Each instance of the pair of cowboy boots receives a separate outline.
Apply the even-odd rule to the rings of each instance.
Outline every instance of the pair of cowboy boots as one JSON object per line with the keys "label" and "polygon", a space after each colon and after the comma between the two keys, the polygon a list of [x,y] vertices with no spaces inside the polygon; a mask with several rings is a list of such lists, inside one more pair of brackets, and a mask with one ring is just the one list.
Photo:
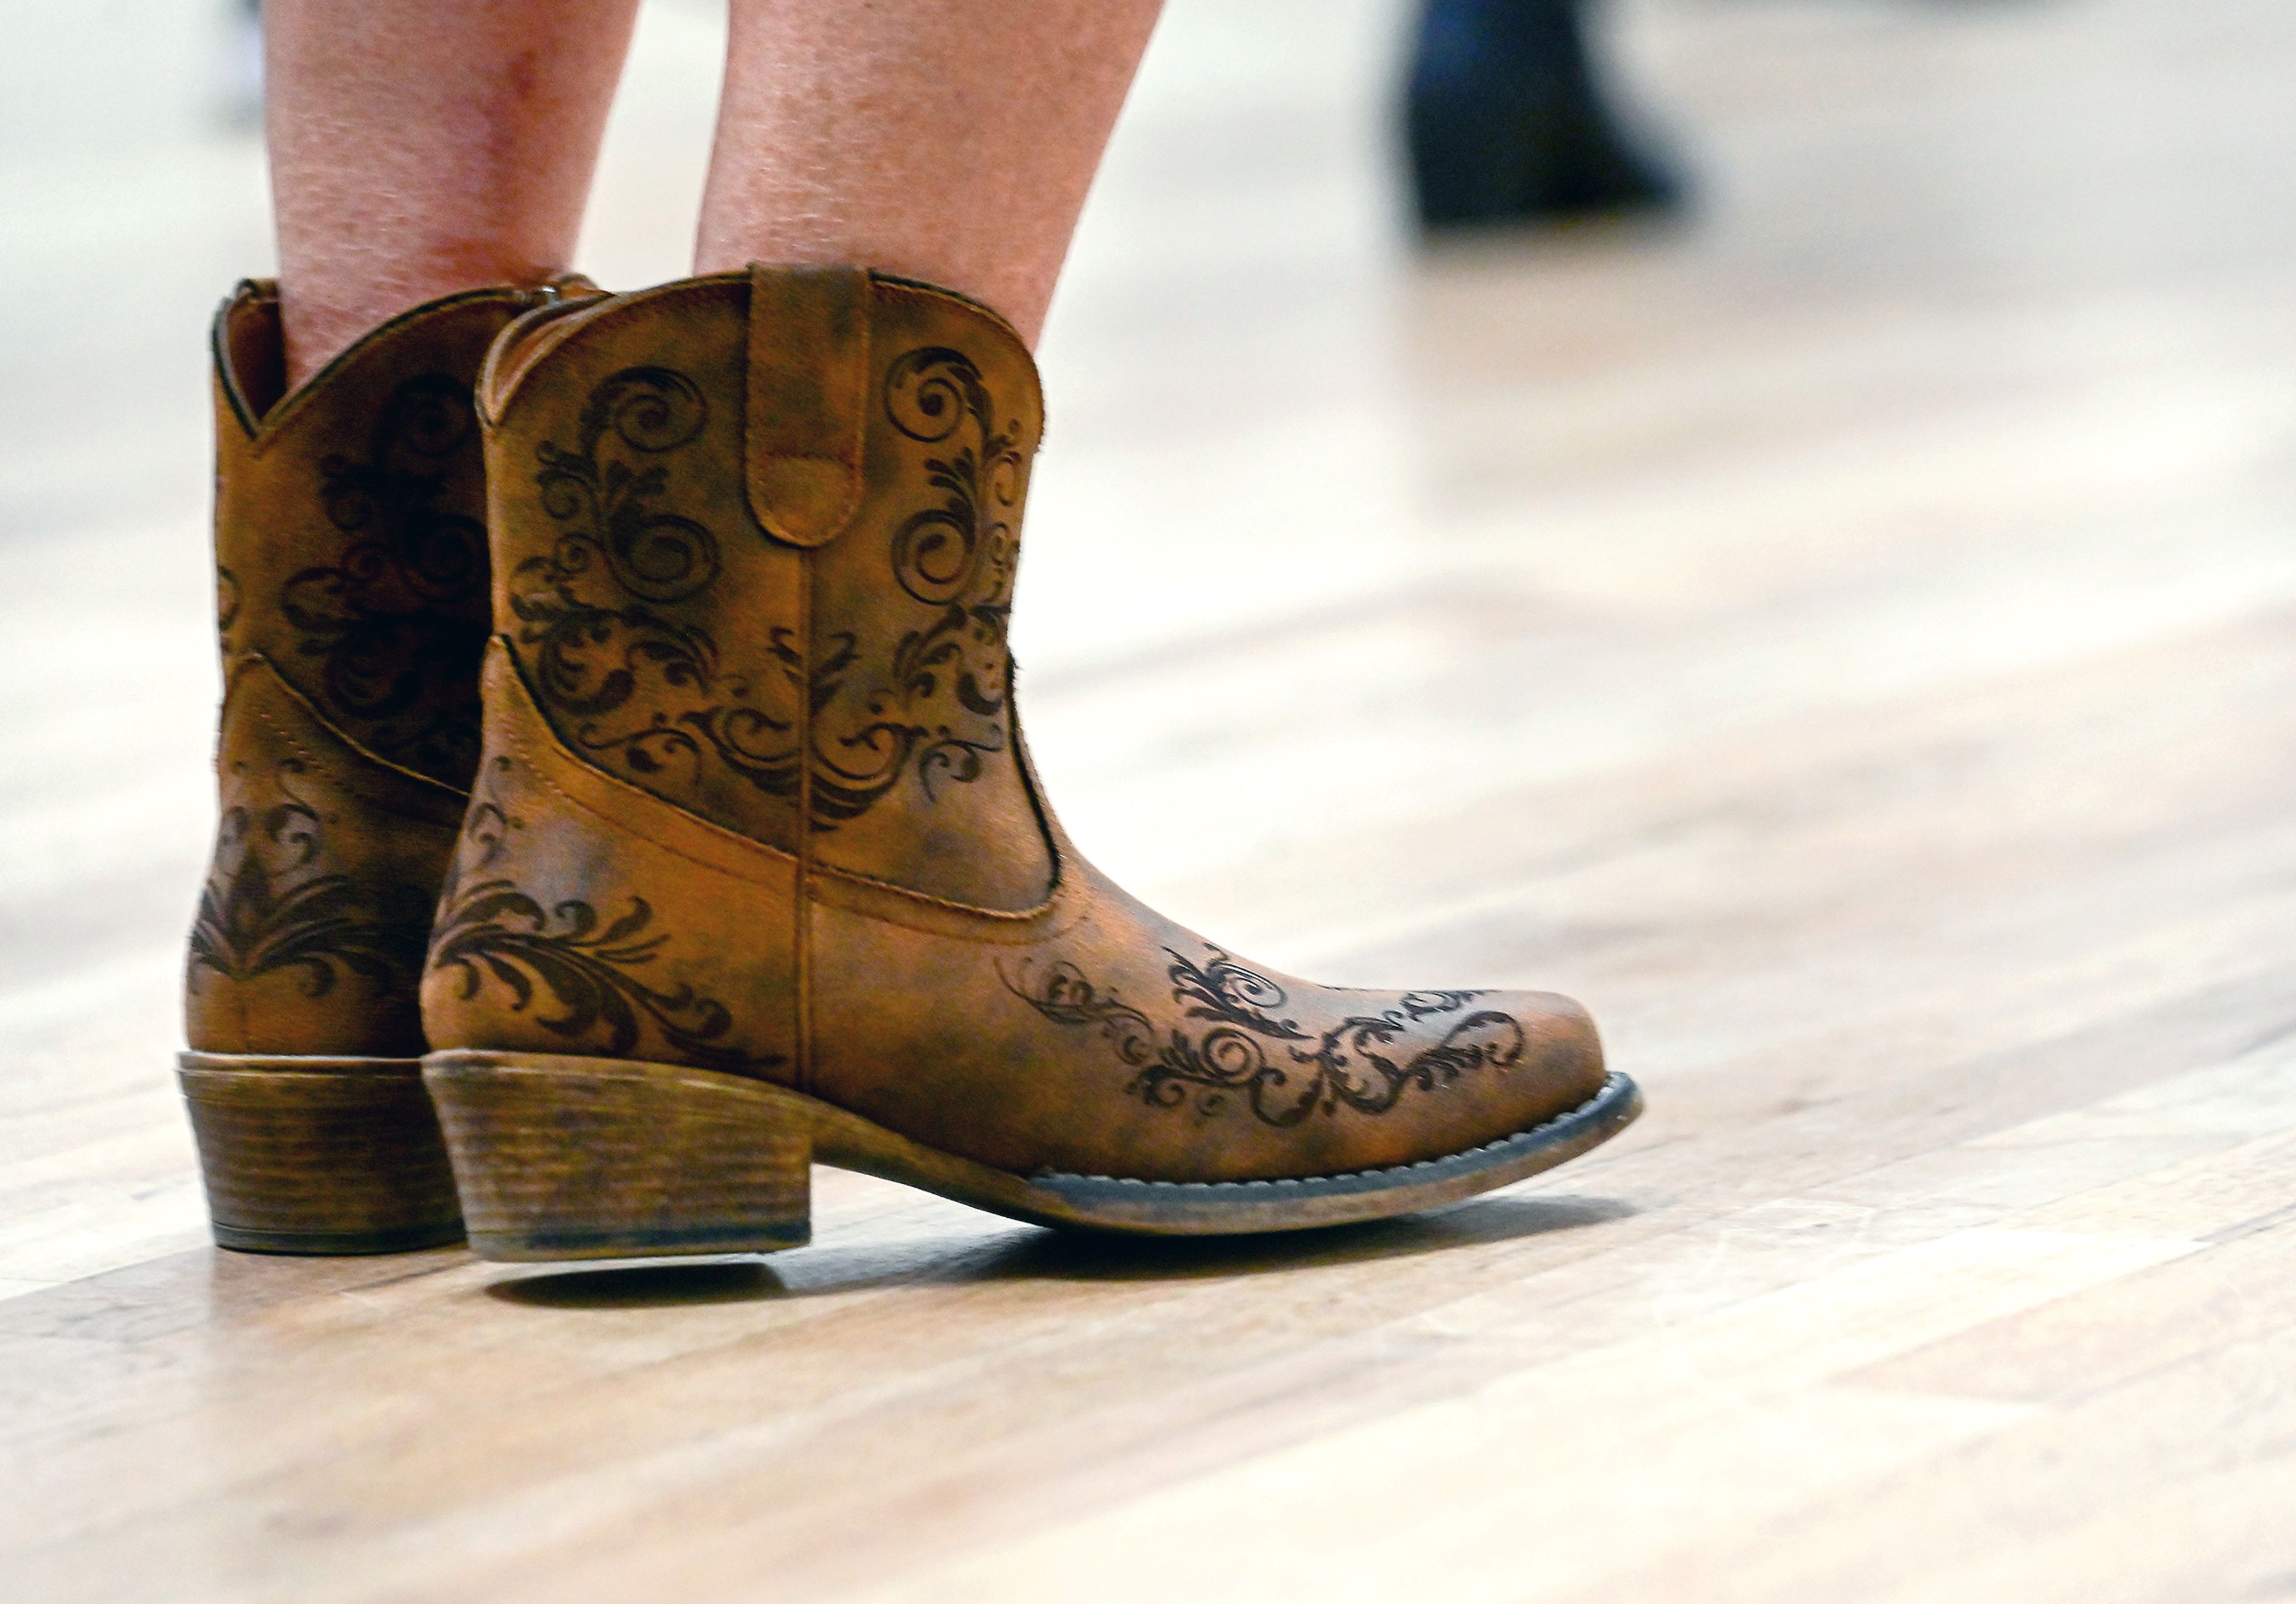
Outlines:
{"label": "pair of cowboy boots", "polygon": [[1077,855],[1046,804],[1020,738],[1005,634],[1042,398],[1026,346],[993,314],[951,292],[861,270],[756,268],[610,297],[582,282],[451,296],[392,321],[283,400],[276,296],[246,285],[217,320],[222,826],[190,953],[184,1086],[219,1242],[268,1251],[374,1252],[455,1240],[509,1260],[766,1250],[807,1240],[811,1163],[866,1170],[1024,1220],[1156,1234],[1277,1230],[1382,1216],[1456,1199],[1547,1168],[1615,1133],[1639,1109],[1577,1005],[1550,994],[1326,989],[1259,969],[1137,904]]}

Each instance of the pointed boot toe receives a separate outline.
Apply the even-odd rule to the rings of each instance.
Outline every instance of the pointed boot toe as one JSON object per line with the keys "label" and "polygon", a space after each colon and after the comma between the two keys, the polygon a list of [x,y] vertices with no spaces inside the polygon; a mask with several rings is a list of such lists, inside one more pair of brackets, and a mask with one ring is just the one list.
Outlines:
{"label": "pointed boot toe", "polygon": [[1490,991],[1470,994],[1463,1011],[1472,1024],[1447,1028],[1431,1050],[1432,1080],[1454,1061],[1464,1061],[1474,1046],[1485,1044],[1484,1058],[1493,1070],[1488,1092],[1478,1100],[1479,1137],[1483,1143],[1505,1141],[1600,1106],[1614,1078],[1608,1069],[1595,1020],[1581,1004],[1560,994],[1535,991]]}
{"label": "pointed boot toe", "polygon": [[1523,1021],[1526,1036],[1522,1074],[1517,1082],[1519,1101],[1511,1100],[1506,1118],[1517,1127],[1551,1118],[1598,1096],[1611,1078],[1595,1020],[1582,1004],[1567,995],[1544,991],[1505,991],[1490,994],[1489,1004]]}
{"label": "pointed boot toe", "polygon": [[1023,344],[1001,320],[954,293],[857,270],[756,268],[532,315],[497,341],[482,380],[497,613],[482,679],[485,750],[431,938],[422,990],[427,1065],[474,1248],[507,1260],[766,1249],[806,1240],[813,1163],[865,1170],[1035,1223],[1170,1235],[1290,1229],[1383,1216],[1456,1199],[1550,1167],[1616,1133],[1639,1108],[1576,1004],[1547,994],[1330,989],[1257,967],[1132,899],[1078,855],[1047,805],[1021,741],[1005,637],[1029,468],[1043,426],[1036,372]]}

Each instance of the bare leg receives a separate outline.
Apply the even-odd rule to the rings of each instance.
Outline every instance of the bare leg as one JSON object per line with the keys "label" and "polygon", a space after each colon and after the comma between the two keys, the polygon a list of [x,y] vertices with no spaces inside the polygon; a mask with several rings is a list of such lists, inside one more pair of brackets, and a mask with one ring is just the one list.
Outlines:
{"label": "bare leg", "polygon": [[374,325],[409,307],[456,291],[488,285],[539,283],[566,269],[575,242],[609,106],[634,22],[634,0],[271,0],[266,6],[268,141],[277,228],[289,385],[299,385]]}
{"label": "bare leg", "polygon": [[863,264],[962,291],[1004,315],[1034,344],[1089,184],[1160,9],[1160,0],[733,0],[726,79],[698,242],[697,271],[733,269],[750,262]]}

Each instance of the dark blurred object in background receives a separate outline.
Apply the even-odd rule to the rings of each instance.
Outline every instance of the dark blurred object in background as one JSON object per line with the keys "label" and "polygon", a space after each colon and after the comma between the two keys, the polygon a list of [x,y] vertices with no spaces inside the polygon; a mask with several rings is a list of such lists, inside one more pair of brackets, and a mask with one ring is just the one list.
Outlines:
{"label": "dark blurred object in background", "polygon": [[1605,94],[1588,46],[1586,12],[1593,0],[1425,0],[1407,88],[1406,122],[1418,217],[1429,231],[1493,224],[1521,224],[1675,209],[1683,198],[1678,178],[1625,131]]}
{"label": "dark blurred object in background", "polygon": [[261,0],[232,0],[226,47],[227,55],[221,112],[227,126],[244,128],[260,128],[263,119],[264,46],[262,29]]}

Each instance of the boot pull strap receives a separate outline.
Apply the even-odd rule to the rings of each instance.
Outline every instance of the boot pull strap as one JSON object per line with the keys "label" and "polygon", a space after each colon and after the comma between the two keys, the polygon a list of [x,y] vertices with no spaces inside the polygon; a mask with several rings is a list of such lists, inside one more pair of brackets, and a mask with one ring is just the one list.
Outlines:
{"label": "boot pull strap", "polygon": [[777,267],[753,263],[750,271],[745,451],[748,495],[753,516],[771,536],[792,545],[816,548],[833,539],[853,518],[861,499],[863,445],[869,369],[869,275],[857,267]]}

